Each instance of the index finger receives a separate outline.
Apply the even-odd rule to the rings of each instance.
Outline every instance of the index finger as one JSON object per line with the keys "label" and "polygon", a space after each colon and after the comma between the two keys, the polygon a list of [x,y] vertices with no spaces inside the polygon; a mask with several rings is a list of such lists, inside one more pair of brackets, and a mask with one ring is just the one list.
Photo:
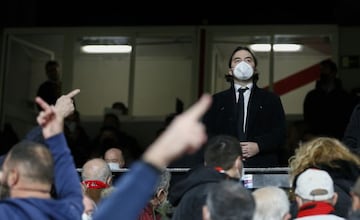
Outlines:
{"label": "index finger", "polygon": [[212,99],[211,95],[207,94],[203,94],[199,100],[188,109],[185,113],[186,116],[189,117],[196,119],[199,119],[206,111],[209,107],[211,103]]}
{"label": "index finger", "polygon": [[65,95],[68,96],[70,98],[72,98],[78,94],[79,92],[80,94],[80,89],[76,89],[72,91]]}
{"label": "index finger", "polygon": [[48,104],[49,103],[47,103],[40,97],[36,97],[35,100],[36,102],[44,111],[50,107]]}

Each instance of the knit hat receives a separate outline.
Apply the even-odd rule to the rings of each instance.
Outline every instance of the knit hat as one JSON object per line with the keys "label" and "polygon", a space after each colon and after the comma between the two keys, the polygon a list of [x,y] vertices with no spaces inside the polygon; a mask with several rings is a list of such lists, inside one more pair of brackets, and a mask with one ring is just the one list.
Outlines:
{"label": "knit hat", "polygon": [[334,186],[333,181],[329,174],[325,171],[319,169],[309,168],[299,175],[296,182],[295,194],[304,199],[315,201],[322,201],[330,199],[334,196]]}

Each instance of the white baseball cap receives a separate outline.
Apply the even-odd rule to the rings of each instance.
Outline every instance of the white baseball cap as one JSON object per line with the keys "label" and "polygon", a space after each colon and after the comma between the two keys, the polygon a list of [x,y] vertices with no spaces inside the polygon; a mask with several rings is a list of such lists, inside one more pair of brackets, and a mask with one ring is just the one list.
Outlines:
{"label": "white baseball cap", "polygon": [[325,171],[319,169],[309,168],[299,175],[296,182],[295,194],[304,199],[315,201],[322,201],[330,199],[334,196],[334,186],[333,181],[329,174]]}

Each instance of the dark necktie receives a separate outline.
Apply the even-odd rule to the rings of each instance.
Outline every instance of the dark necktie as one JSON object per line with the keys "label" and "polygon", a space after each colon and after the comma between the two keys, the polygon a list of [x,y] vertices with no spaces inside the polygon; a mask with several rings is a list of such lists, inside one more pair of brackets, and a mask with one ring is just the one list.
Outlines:
{"label": "dark necktie", "polygon": [[243,94],[248,88],[246,87],[244,88],[240,88],[238,89],[239,95],[237,104],[238,118],[238,137],[240,141],[244,141],[245,139],[245,135],[243,127],[244,127],[244,98]]}

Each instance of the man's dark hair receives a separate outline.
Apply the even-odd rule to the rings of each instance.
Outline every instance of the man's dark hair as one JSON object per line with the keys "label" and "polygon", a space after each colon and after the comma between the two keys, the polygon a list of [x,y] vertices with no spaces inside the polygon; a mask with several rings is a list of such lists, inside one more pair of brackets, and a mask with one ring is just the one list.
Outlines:
{"label": "man's dark hair", "polygon": [[233,165],[236,159],[240,156],[242,157],[242,152],[239,140],[232,136],[226,135],[218,135],[211,138],[206,145],[204,157],[205,162],[206,166],[215,167],[220,167],[225,170],[230,169]]}
{"label": "man's dark hair", "polygon": [[227,180],[224,180],[212,186],[207,196],[206,204],[210,215],[211,220],[252,220],[255,210],[255,201],[251,192],[238,182],[231,181]]}
{"label": "man's dark hair", "polygon": [[46,62],[45,67],[45,71],[47,72],[52,69],[55,68],[59,67],[60,66],[58,62],[59,61],[54,60],[50,60]]}
{"label": "man's dark hair", "polygon": [[[231,68],[232,60],[235,53],[241,50],[244,50],[249,52],[253,58],[255,64],[255,68],[253,76],[253,82],[256,84],[259,78],[259,74],[256,70],[257,64],[258,66],[258,61],[256,57],[254,52],[248,47],[243,46],[239,46],[235,48],[230,57],[228,63],[228,67]],[[226,81],[234,83],[233,82],[233,76],[228,74],[225,74],[225,77]]]}
{"label": "man's dark hair", "polygon": [[337,70],[337,65],[333,60],[327,59],[322,61],[321,60],[320,65],[324,67],[328,67],[332,72],[336,73],[338,69]]}
{"label": "man's dark hair", "polygon": [[239,46],[235,48],[230,57],[228,63],[228,67],[231,68],[232,60],[235,53],[241,50],[245,50],[249,52],[253,58],[254,59],[255,67],[257,67],[258,62],[254,52],[249,48],[244,46]]}
{"label": "man's dark hair", "polygon": [[6,161],[7,166],[11,168],[14,167],[18,167],[22,175],[26,175],[26,178],[31,179],[35,182],[49,184],[53,184],[54,168],[53,159],[50,151],[42,144],[26,140],[23,140],[17,144],[12,147],[8,154]]}

